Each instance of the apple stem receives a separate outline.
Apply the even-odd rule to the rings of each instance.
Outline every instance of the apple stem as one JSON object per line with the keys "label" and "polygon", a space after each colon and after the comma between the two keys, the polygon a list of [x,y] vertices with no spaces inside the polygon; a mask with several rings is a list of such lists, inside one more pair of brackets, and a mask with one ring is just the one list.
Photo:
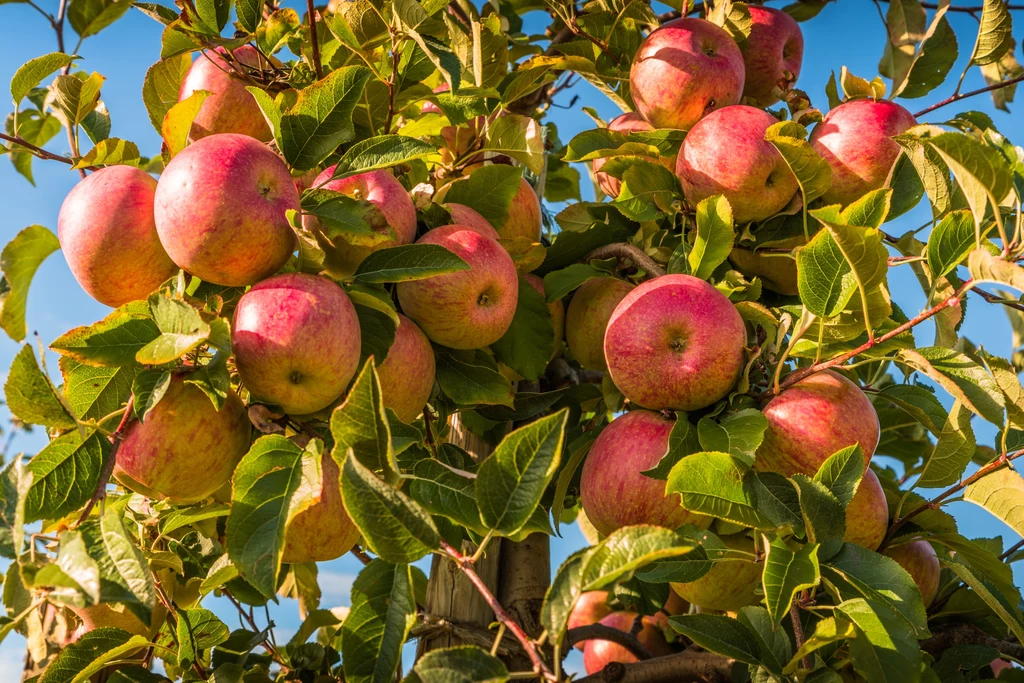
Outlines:
{"label": "apple stem", "polygon": [[316,10],[314,4],[314,0],[307,0],[307,11],[309,16],[311,45],[311,51],[314,69],[318,80],[323,79],[323,73],[319,45],[319,39],[317,34],[316,17]]}
{"label": "apple stem", "polygon": [[603,640],[613,642],[627,649],[634,655],[642,660],[648,660],[654,658],[648,649],[637,639],[637,634],[630,632],[628,633],[613,627],[597,623],[570,629],[566,632],[566,636],[563,642],[567,652],[575,645],[581,642],[589,640]]}
{"label": "apple stem", "polygon": [[134,394],[131,394],[126,403],[124,411],[118,426],[110,438],[111,444],[110,452],[104,464],[94,493],[86,505],[75,526],[82,524],[90,515],[91,511],[97,502],[106,499],[106,487],[110,480],[116,461],[119,448],[122,441],[124,432],[133,417]]}
{"label": "apple stem", "polygon": [[583,258],[583,262],[613,258],[632,261],[635,265],[645,270],[650,277],[659,277],[665,275],[666,271],[656,262],[642,250],[635,246],[627,243],[614,243],[595,249]]}

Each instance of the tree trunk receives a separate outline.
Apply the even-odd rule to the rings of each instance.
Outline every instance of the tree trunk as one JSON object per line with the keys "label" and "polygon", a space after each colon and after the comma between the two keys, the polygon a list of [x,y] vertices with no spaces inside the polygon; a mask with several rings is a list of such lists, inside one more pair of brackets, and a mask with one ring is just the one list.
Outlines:
{"label": "tree trunk", "polygon": [[[501,542],[501,562],[499,570],[497,597],[511,618],[519,624],[530,637],[537,638],[544,631],[539,616],[544,597],[551,579],[549,537],[541,533],[536,533],[517,543],[505,538]],[[522,654],[505,658],[508,668],[513,671],[531,671],[532,667],[528,658]]]}

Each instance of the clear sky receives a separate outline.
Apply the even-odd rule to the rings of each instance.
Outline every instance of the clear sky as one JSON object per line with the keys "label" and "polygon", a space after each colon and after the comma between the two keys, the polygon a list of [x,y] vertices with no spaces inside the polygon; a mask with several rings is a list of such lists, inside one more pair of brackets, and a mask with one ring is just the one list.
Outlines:
{"label": "clear sky", "polygon": [[[159,154],[159,138],[150,123],[140,96],[146,68],[159,59],[161,25],[135,9],[99,35],[84,40],[78,68],[103,74],[107,79],[101,92],[112,117],[112,136],[136,142],[144,156]],[[877,10],[869,0],[849,0],[829,5],[816,18],[803,25],[806,44],[803,70],[798,84],[822,110],[828,108],[824,88],[831,71],[847,66],[854,74],[873,78],[887,36]],[[79,177],[62,163],[34,161],[35,188],[13,170],[9,161],[0,157],[0,239],[4,244],[27,225],[41,224],[56,232],[56,220],[62,200]],[[92,323],[109,312],[80,289],[58,251],[39,269],[28,300],[28,329],[47,343],[71,327]],[[56,49],[54,34],[46,20],[26,4],[17,3],[0,6],[0,83],[7,84],[20,64]],[[557,102],[566,107],[575,93],[581,96],[571,109],[553,108],[550,120],[556,123],[563,142],[594,125],[580,107],[594,106],[607,121],[619,113],[617,107],[584,82],[575,89],[561,94]],[[1011,352],[1010,328],[1003,311],[972,297],[963,333],[995,354],[1006,356]],[[977,109],[992,115],[998,128],[1016,144],[1024,144],[1024,91],[1012,115],[995,110],[986,94],[942,109],[924,118],[930,122],[942,122],[960,110]],[[950,95],[971,51],[978,23],[965,13],[948,14],[960,43],[960,57],[948,83],[922,100],[900,101],[913,112]],[[319,566],[324,608],[348,604],[348,590],[361,565],[348,556]],[[1008,546],[1018,538],[987,513],[966,503],[954,503],[951,508],[966,536],[992,536],[1002,532]],[[909,314],[920,311],[925,300],[908,266],[893,268],[889,278],[894,300]],[[0,647],[0,680],[15,680],[21,673],[24,640],[14,633]],[[271,608],[280,642],[285,641],[299,624],[296,604],[285,601]],[[563,539],[552,539],[553,567],[585,543],[574,525],[563,528]],[[886,227],[897,235],[924,224],[930,216],[923,206]],[[17,436],[12,452],[35,453],[45,442],[45,435]],[[0,370],[3,374],[20,346],[0,334]],[[541,33],[548,17],[536,12],[527,17],[526,32]],[[239,623],[231,607],[219,604],[213,607],[232,629]],[[991,444],[996,431],[974,420],[979,442]],[[976,67],[966,77],[964,91],[985,85]],[[926,324],[918,329],[918,344],[930,345],[933,331]],[[62,155],[70,152],[61,134],[47,148]],[[47,11],[55,12],[57,0],[38,0]],[[593,198],[583,168],[584,198]],[[581,666],[578,653],[569,660],[569,670]],[[51,353],[49,368],[56,374],[57,360]],[[1018,25],[1015,36],[1023,35]]]}

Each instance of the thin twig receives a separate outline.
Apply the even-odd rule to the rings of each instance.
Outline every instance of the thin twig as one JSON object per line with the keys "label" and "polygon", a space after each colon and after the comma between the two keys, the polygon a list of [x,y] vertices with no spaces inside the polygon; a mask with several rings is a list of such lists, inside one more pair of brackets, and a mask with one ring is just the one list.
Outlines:
{"label": "thin twig", "polygon": [[999,557],[1000,560],[1005,560],[1016,551],[1023,547],[1024,547],[1024,539],[1022,539],[1003,552]]}
{"label": "thin twig", "polygon": [[[227,589],[222,589],[223,593],[236,608],[239,613],[254,632],[259,633],[264,630],[259,628],[254,619],[251,613],[246,612],[238,600]],[[284,661],[280,654],[269,641],[265,639],[261,644],[264,647],[274,660],[283,665]],[[270,622],[267,628],[272,628],[274,624]]]}
{"label": "thin twig", "polygon": [[603,624],[598,623],[574,628],[567,630],[564,642],[565,651],[569,652],[572,647],[578,643],[589,640],[603,640],[615,643],[625,648],[641,660],[651,659],[653,656],[647,648],[640,642],[635,634],[626,632]]}
{"label": "thin twig", "polygon": [[734,661],[713,653],[688,650],[683,652],[628,664],[613,662],[600,671],[585,677],[577,679],[576,683],[729,683]]}
{"label": "thin twig", "polygon": [[[951,6],[947,8],[947,12],[958,12],[970,14],[983,12],[983,6]],[[939,4],[932,2],[920,2],[921,6],[926,9],[935,10],[939,8]],[[1024,5],[1007,4],[1005,9],[1012,11],[1024,11]],[[887,3],[891,0],[881,0]]]}
{"label": "thin twig", "polygon": [[389,97],[388,106],[388,111],[385,123],[385,135],[390,133],[395,111],[395,99],[397,88],[397,81],[400,58],[393,32],[391,36],[392,47],[391,51],[392,57],[392,68],[390,76],[387,83]]}
{"label": "thin twig", "polygon": [[319,39],[317,34],[316,15],[316,10],[314,4],[314,0],[307,0],[307,10],[309,17],[311,40],[311,50],[314,69],[318,80],[322,79],[323,75],[319,45]]}
{"label": "thin twig", "polygon": [[[794,633],[794,637],[797,649],[798,650],[804,646],[805,638],[803,628],[800,619],[798,603],[794,600],[791,605],[790,612],[790,616]],[[809,657],[805,655],[801,661],[801,665],[808,670],[812,669]]]}
{"label": "thin twig", "polygon": [[350,552],[364,565],[368,565],[372,560],[359,546],[353,546]]}
{"label": "thin twig", "polygon": [[996,90],[1024,81],[1024,74],[1015,78],[964,93],[957,93],[949,97],[914,114],[915,119],[947,105],[970,97]]}
{"label": "thin twig", "polygon": [[600,260],[612,258],[627,259],[645,270],[650,276],[657,277],[665,275],[666,271],[656,262],[639,248],[627,243],[614,243],[596,249],[586,255],[582,261]]}
{"label": "thin twig", "polygon": [[86,505],[78,520],[77,524],[83,523],[89,516],[95,504],[106,497],[106,487],[110,480],[117,459],[117,455],[126,429],[133,417],[134,394],[131,394],[127,401],[124,413],[116,429],[110,438],[111,446],[109,454],[105,462],[96,487],[92,496]]}
{"label": "thin twig", "polygon": [[41,159],[60,161],[69,165],[74,165],[75,162],[71,159],[48,151],[30,143],[22,138],[0,133],[0,139],[19,146],[24,147],[26,151]]}

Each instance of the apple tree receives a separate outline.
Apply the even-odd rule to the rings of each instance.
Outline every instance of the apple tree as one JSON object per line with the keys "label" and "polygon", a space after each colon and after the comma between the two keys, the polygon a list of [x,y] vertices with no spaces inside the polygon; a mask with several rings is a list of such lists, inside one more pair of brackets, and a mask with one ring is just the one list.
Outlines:
{"label": "apple tree", "polygon": [[[801,62],[827,2],[801,0],[784,7],[720,0],[653,7],[642,0],[490,0],[338,0],[294,9],[271,0],[183,0],[172,5],[128,0],[24,0],[42,15],[39,56],[16,70],[1,151],[29,182],[35,164],[62,164],[79,177],[53,226],[27,226],[1,252],[0,327],[18,343],[27,339],[27,294],[38,265],[59,250],[83,290],[113,310],[104,319],[18,351],[3,387],[12,416],[47,433],[42,451],[10,460],[0,474],[0,551],[7,559],[0,638],[16,630],[27,637],[25,681],[412,682],[528,680],[651,683],[662,681],[959,682],[1021,678],[1010,662],[1024,663],[1024,615],[1012,568],[1024,555],[1024,482],[1014,463],[1024,452],[1024,355],[996,356],[978,345],[967,311],[1001,309],[1024,336],[1024,151],[998,132],[1000,122],[969,107],[981,95],[1006,112],[1023,77],[1012,26],[1017,7],[1002,0],[874,3],[882,21],[880,74],[854,74],[838,63],[823,93],[800,90]],[[161,55],[139,85],[160,149],[113,137],[102,75],[89,69],[89,46],[131,10],[151,16]],[[564,140],[550,120],[551,106],[581,82],[622,109],[588,129]],[[351,552],[363,563],[346,610],[322,604],[316,566]],[[1016,536],[967,538],[948,510],[957,501],[980,506]],[[266,604],[295,598],[304,621],[287,641],[275,637]],[[553,569],[549,538],[577,522],[591,544]],[[927,303],[921,310],[902,308],[889,281],[892,269],[912,270]],[[543,35],[525,33],[523,15],[539,10],[551,18]],[[213,599],[238,608],[237,629],[210,610]],[[952,30],[954,12],[977,18],[977,34]],[[989,85],[969,92],[961,84],[976,69]],[[562,664],[579,647],[585,673]],[[940,101],[936,87],[961,83]]]}

